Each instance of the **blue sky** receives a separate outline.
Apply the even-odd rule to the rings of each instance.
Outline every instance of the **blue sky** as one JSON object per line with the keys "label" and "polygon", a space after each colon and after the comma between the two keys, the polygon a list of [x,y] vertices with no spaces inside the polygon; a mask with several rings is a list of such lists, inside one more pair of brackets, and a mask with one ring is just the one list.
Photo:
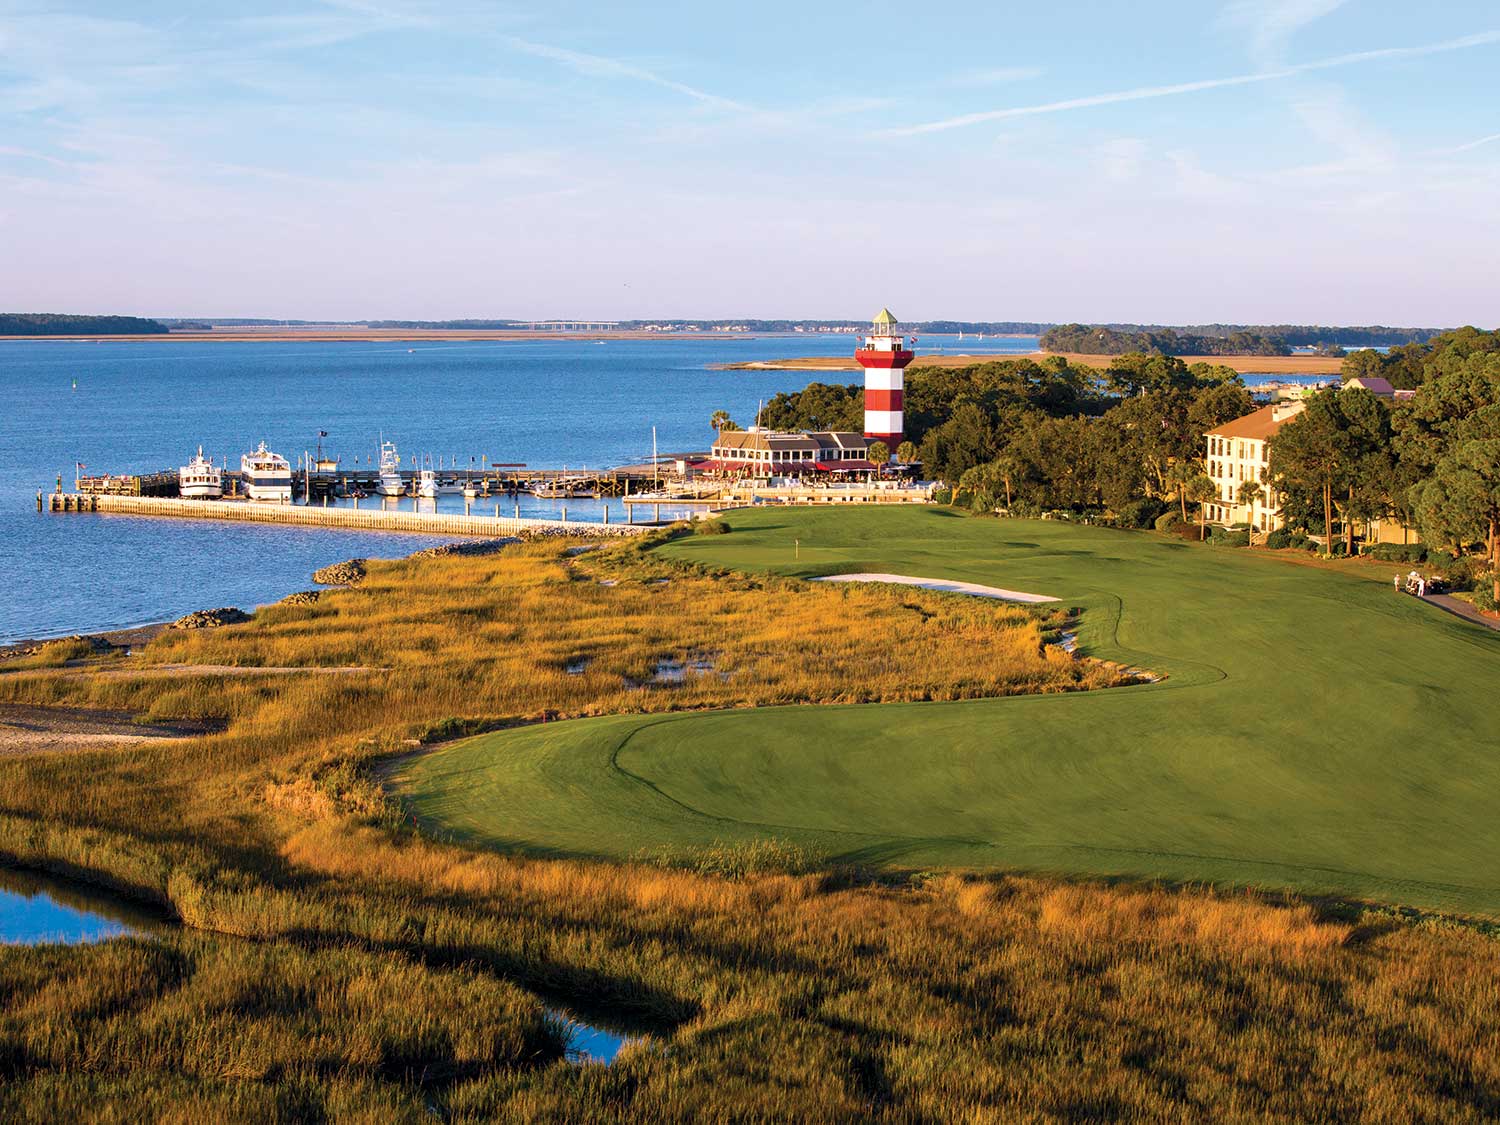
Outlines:
{"label": "blue sky", "polygon": [[1495,248],[1500,245],[1500,11],[1491,0],[1203,0],[1199,2],[618,4],[330,0],[324,3],[0,2],[0,308],[285,317],[852,316],[887,303],[906,317],[1496,325]]}

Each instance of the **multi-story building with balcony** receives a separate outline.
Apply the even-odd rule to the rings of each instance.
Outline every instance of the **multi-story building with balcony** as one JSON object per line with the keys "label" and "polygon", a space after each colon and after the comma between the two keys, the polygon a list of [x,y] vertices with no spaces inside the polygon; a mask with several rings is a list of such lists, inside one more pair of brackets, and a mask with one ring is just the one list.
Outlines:
{"label": "multi-story building with balcony", "polygon": [[[1270,460],[1270,441],[1282,425],[1306,409],[1302,401],[1287,401],[1274,403],[1207,432],[1207,471],[1217,487],[1217,498],[1206,503],[1206,520],[1222,525],[1247,524],[1257,532],[1266,533],[1282,526],[1281,497],[1272,484]],[[1258,494],[1249,495],[1245,485],[1252,482],[1259,486]]]}

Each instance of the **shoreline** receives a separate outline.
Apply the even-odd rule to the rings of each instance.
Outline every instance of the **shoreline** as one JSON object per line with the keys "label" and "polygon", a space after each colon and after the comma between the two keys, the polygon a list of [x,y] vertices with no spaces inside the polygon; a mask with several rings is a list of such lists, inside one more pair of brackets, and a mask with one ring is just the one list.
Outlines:
{"label": "shoreline", "polygon": [[794,335],[790,333],[672,333],[637,330],[602,330],[598,332],[553,332],[522,330],[375,329],[323,330],[272,329],[264,330],[227,328],[219,331],[177,331],[148,334],[0,335],[0,342],[159,342],[180,341],[203,342],[466,342],[502,341],[569,342],[660,340],[742,340]]}
{"label": "shoreline", "polygon": [[43,645],[76,637],[84,640],[101,642],[111,648],[128,650],[136,646],[148,643],[171,626],[172,621],[155,621],[135,625],[85,632],[69,632],[52,635],[27,637],[0,644],[0,671],[4,670],[5,661],[29,655]]}
{"label": "shoreline", "polygon": [[[1189,364],[1201,362],[1231,368],[1240,374],[1269,375],[1311,375],[1336,376],[1341,373],[1342,361],[1339,357],[1226,355],[1202,357],[1180,357]],[[1077,353],[1053,353],[1036,351],[1024,353],[932,354],[918,355],[908,367],[908,372],[923,367],[953,368],[985,363],[1024,360],[1039,362],[1060,357],[1075,367],[1105,368],[1114,356]],[[783,371],[863,371],[852,356],[808,356],[762,361],[748,361],[711,365],[710,370]]]}

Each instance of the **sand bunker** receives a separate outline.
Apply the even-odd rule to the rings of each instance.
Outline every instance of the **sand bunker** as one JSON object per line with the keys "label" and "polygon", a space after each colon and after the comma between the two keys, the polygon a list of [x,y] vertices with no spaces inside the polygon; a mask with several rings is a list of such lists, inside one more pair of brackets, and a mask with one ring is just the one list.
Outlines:
{"label": "sand bunker", "polygon": [[1060,600],[1054,597],[959,581],[916,577],[882,573],[851,573],[814,578],[813,581],[848,582],[876,582],[915,586],[942,592],[952,592],[1029,604],[1051,603]]}

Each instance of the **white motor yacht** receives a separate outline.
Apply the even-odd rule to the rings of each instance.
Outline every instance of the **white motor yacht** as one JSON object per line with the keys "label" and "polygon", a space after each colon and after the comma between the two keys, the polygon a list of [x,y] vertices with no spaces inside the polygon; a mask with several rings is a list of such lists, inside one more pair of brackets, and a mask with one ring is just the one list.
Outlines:
{"label": "white motor yacht", "polygon": [[223,471],[203,455],[203,448],[199,446],[196,456],[179,469],[179,483],[180,495],[187,499],[219,499],[223,493]]}
{"label": "white motor yacht", "polygon": [[254,452],[242,454],[241,465],[245,495],[251,501],[290,503],[292,491],[292,479],[290,465],[286,458],[269,450],[263,440]]}

